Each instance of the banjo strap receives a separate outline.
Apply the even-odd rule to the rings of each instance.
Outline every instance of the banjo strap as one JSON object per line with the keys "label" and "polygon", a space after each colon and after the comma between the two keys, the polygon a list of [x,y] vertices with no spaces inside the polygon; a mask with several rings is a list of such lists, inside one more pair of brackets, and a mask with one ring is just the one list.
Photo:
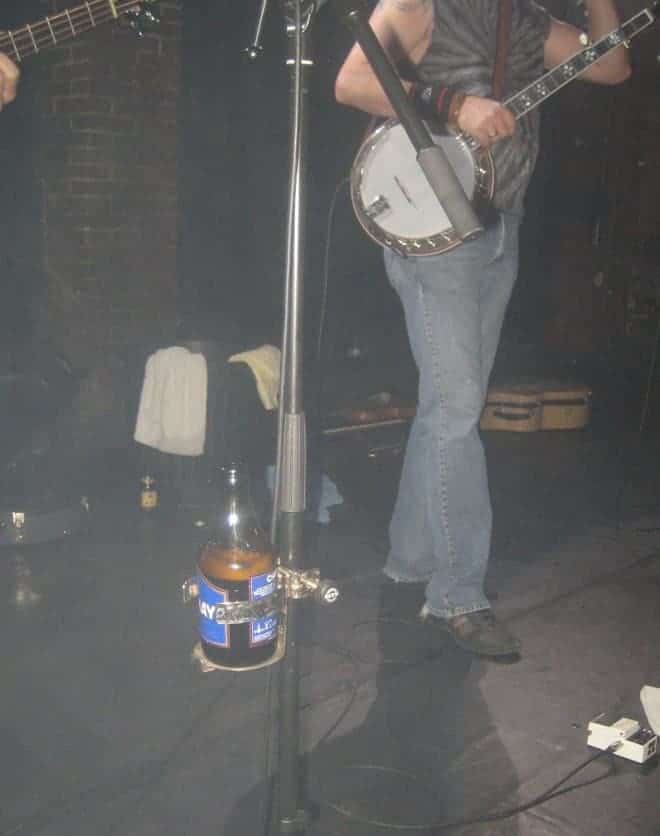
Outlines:
{"label": "banjo strap", "polygon": [[495,99],[501,100],[503,95],[505,69],[509,48],[510,39],[512,10],[511,5],[511,0],[500,0],[499,4],[497,33],[495,62],[493,76],[493,93]]}

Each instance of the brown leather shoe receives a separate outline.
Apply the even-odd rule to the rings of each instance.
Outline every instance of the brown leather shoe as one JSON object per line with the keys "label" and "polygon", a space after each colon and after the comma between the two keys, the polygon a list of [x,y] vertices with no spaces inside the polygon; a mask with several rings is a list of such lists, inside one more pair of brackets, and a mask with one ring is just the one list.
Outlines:
{"label": "brown leather shoe", "polygon": [[465,650],[479,655],[493,658],[519,656],[521,647],[520,641],[509,632],[506,627],[496,620],[495,616],[491,609],[486,609],[460,615],[447,619],[440,618],[429,612],[425,604],[420,613],[420,618],[425,621],[431,621],[450,633],[457,645]]}

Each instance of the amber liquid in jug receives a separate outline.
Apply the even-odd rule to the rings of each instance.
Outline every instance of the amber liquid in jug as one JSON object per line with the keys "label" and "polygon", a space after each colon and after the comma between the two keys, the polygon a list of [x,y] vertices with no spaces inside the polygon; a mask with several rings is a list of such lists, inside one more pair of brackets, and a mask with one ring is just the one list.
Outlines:
{"label": "amber liquid in jug", "polygon": [[279,614],[275,612],[247,623],[233,624],[220,624],[215,620],[216,605],[231,601],[263,601],[274,597],[277,589],[274,554],[259,523],[251,498],[247,473],[240,465],[232,465],[218,470],[213,481],[219,492],[217,508],[212,515],[209,540],[200,550],[198,562],[200,636],[204,655],[212,663],[231,668],[249,667],[266,662],[275,654],[277,647]]}

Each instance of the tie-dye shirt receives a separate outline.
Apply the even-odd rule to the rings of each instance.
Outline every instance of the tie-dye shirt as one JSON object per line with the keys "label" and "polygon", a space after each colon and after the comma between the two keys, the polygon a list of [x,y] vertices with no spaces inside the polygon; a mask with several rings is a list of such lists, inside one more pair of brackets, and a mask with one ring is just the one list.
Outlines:
{"label": "tie-dye shirt", "polygon": [[[419,79],[429,82],[441,82],[473,95],[491,96],[496,49],[496,40],[499,0],[433,0],[435,19],[430,45],[418,68]],[[539,110],[535,109],[519,119],[514,136],[498,141],[491,149],[495,164],[496,179],[494,202],[498,209],[516,211],[522,210],[525,192],[535,164],[539,145]],[[543,48],[550,29],[551,20],[547,12],[532,0],[511,0],[512,12],[510,43],[506,63],[503,100],[517,92],[544,73]]]}

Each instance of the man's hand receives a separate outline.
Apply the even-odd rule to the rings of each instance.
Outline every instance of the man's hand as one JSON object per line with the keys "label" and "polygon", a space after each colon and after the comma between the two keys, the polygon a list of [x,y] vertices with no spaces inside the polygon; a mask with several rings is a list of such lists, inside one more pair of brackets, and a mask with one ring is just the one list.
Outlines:
{"label": "man's hand", "polygon": [[501,139],[512,135],[516,127],[516,121],[511,111],[495,100],[474,96],[467,96],[460,108],[457,119],[457,124],[460,130],[476,139],[482,147],[486,148]]}
{"label": "man's hand", "polygon": [[7,104],[12,102],[16,98],[19,78],[20,74],[18,68],[10,58],[3,53],[0,53],[0,111]]}

